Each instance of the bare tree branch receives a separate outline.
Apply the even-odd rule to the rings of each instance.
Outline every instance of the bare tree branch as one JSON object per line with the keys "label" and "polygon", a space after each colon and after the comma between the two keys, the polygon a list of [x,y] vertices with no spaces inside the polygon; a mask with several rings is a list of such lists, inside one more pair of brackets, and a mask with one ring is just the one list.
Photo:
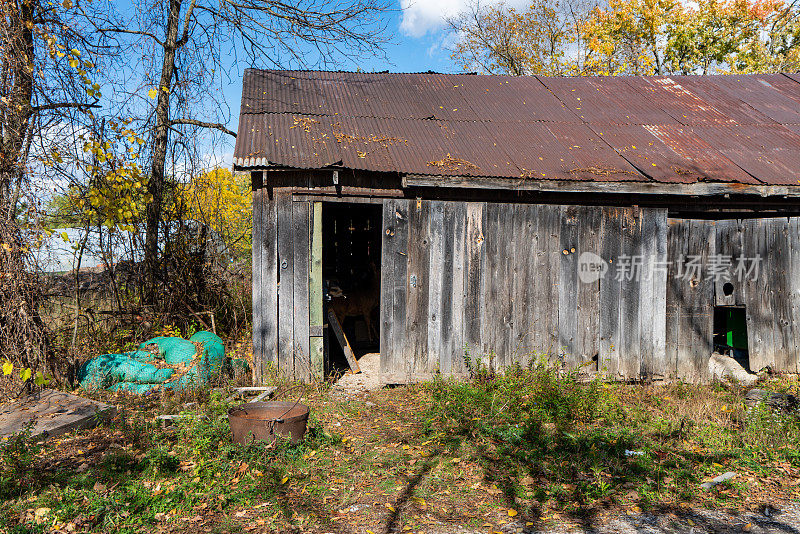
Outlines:
{"label": "bare tree branch", "polygon": [[104,28],[98,27],[96,31],[103,33],[112,33],[134,35],[139,35],[147,37],[153,40],[157,44],[162,48],[165,43],[153,34],[149,32],[138,30],[132,30],[121,28]]}
{"label": "bare tree branch", "polygon": [[92,109],[98,109],[103,107],[98,104],[72,102],[70,103],[55,103],[33,106],[30,109],[30,113],[33,114],[49,110],[54,110],[64,108],[76,108],[81,110]]}
{"label": "bare tree branch", "polygon": [[225,127],[225,125],[218,123],[207,122],[191,119],[184,118],[180,119],[174,119],[170,120],[170,125],[178,125],[183,124],[188,125],[192,125],[204,128],[216,129],[233,137],[237,137],[237,134]]}

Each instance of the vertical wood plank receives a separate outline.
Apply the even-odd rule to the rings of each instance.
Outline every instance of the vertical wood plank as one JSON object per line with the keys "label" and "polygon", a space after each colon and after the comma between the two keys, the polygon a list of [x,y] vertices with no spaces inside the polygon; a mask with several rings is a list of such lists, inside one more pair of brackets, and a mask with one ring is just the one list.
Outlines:
{"label": "vertical wood plank", "polygon": [[278,361],[278,343],[279,301],[277,209],[277,204],[274,195],[269,195],[270,190],[265,188],[262,193],[262,220],[261,243],[262,254],[261,259],[261,276],[260,299],[262,342],[261,374],[264,378],[270,368],[277,369]]}
{"label": "vertical wood plank", "polygon": [[394,285],[397,275],[395,265],[396,248],[395,231],[395,199],[385,199],[382,203],[381,261],[380,270],[381,274],[380,281],[380,328],[379,332],[380,338],[380,372],[385,373],[391,368],[393,331],[396,326],[393,320],[393,307]]}
{"label": "vertical wood plank", "polygon": [[323,309],[322,264],[322,211],[323,207],[321,202],[314,202],[312,206],[311,241],[311,255],[309,285],[309,318],[310,328],[313,330],[309,344],[310,350],[311,376],[312,380],[319,381],[324,380],[324,361],[323,354],[324,346],[322,334],[322,329],[324,324]]}
{"label": "vertical wood plank", "polygon": [[466,234],[467,240],[466,244],[465,303],[464,330],[463,337],[470,359],[476,363],[485,357],[481,315],[485,300],[483,284],[483,274],[486,258],[484,247],[484,239],[485,203],[468,202],[466,207],[467,215]]}
{"label": "vertical wood plank", "polygon": [[485,255],[485,264],[482,273],[482,285],[484,292],[484,304],[481,309],[481,323],[483,330],[483,352],[488,358],[492,369],[498,369],[498,348],[501,314],[498,306],[499,300],[499,251],[500,241],[505,238],[498,235],[500,210],[497,203],[487,203],[485,209],[484,231],[485,241],[484,245]]}
{"label": "vertical wood plank", "polygon": [[530,332],[531,341],[530,346],[530,358],[534,360],[549,359],[549,337],[545,330],[546,315],[552,312],[551,306],[546,303],[545,277],[548,267],[545,213],[540,205],[528,205],[526,210],[528,219],[532,221],[531,264],[528,268],[528,274],[530,286],[529,297],[527,304],[530,319],[528,327]]}
{"label": "vertical wood plank", "polygon": [[616,268],[619,257],[622,251],[622,209],[608,207],[602,209],[600,242],[601,256],[608,268],[604,276],[599,280],[600,292],[599,341],[600,350],[599,363],[599,370],[613,377],[619,377],[620,363],[620,298],[621,284],[616,275]]}
{"label": "vertical wood plank", "polygon": [[775,239],[769,219],[760,219],[759,224],[757,255],[763,258],[761,271],[758,278],[759,292],[762,301],[760,310],[762,315],[757,328],[764,332],[765,348],[765,356],[773,370],[777,370],[779,359],[777,351],[779,335],[774,322],[775,314],[773,292],[771,285],[772,274],[775,268],[775,257],[774,253]]}
{"label": "vertical wood plank", "polygon": [[654,282],[656,222],[651,209],[643,209],[640,216],[641,228],[639,254],[641,258],[639,304],[638,325],[640,345],[639,352],[640,368],[638,378],[647,380],[653,378],[655,353],[654,340],[655,331],[654,324],[659,319],[658,314]]}
{"label": "vertical wood plank", "polygon": [[775,367],[773,348],[772,325],[772,313],[770,299],[764,273],[769,267],[769,239],[763,219],[746,219],[743,226],[744,257],[748,259],[761,258],[760,272],[758,277],[748,276],[744,280],[746,305],[746,319],[748,331],[748,345],[751,371],[757,372],[766,367]]}
{"label": "vertical wood plank", "polygon": [[[716,244],[715,248],[718,258],[728,257],[734,259],[741,255],[741,249],[739,246],[739,224],[737,220],[722,220],[716,222]],[[730,265],[720,265],[717,271],[714,282],[715,286],[714,288],[715,302],[717,306],[734,306],[737,302],[737,296],[736,285],[734,282],[734,273],[735,263],[732,261]],[[724,289],[727,282],[734,286],[734,292],[729,295],[725,295]]]}
{"label": "vertical wood plank", "polygon": [[446,336],[443,346],[449,355],[449,373],[463,375],[468,372],[464,359],[465,340],[464,335],[465,309],[466,257],[467,237],[466,230],[467,206],[466,202],[451,203],[447,215],[452,219],[452,223],[448,223],[447,228],[453,228],[446,235],[446,240],[452,238],[452,249],[448,246],[447,250],[453,251],[449,254],[452,265],[449,271],[452,275],[447,282],[452,284],[449,291],[443,290],[442,298],[451,302],[442,305],[443,314],[449,309],[450,321],[443,319],[443,325],[450,325],[449,331],[442,332]]}
{"label": "vertical wood plank", "polygon": [[667,253],[669,262],[667,280],[666,355],[668,376],[676,379],[681,372],[682,363],[686,358],[684,354],[688,348],[685,341],[681,334],[686,316],[685,310],[684,281],[682,277],[688,245],[687,235],[687,226],[681,219],[669,219],[668,224]]}
{"label": "vertical wood plank", "polygon": [[[618,369],[621,376],[626,379],[636,379],[640,378],[641,360],[641,333],[639,327],[641,292],[641,254],[642,250],[641,241],[641,212],[637,209],[624,210],[622,221],[622,255],[618,263],[618,268],[624,268],[618,274],[622,275],[620,297],[620,353]],[[624,262],[628,262],[628,266],[624,266]]]}
{"label": "vertical wood plank", "polygon": [[560,281],[560,258],[561,254],[560,237],[560,208],[556,206],[541,206],[540,230],[539,235],[542,248],[544,252],[542,269],[540,271],[540,284],[543,309],[540,316],[544,336],[543,343],[544,353],[551,362],[560,362],[560,351],[558,329],[558,309]]}
{"label": "vertical wood plank", "polygon": [[[453,329],[454,324],[453,307],[454,297],[453,293],[455,260],[454,256],[455,234],[455,213],[458,206],[463,203],[457,202],[444,203],[442,217],[442,233],[440,241],[441,257],[434,260],[436,246],[432,245],[431,264],[441,263],[441,286],[438,302],[440,327],[438,336],[439,350],[439,369],[443,374],[448,375],[452,372],[453,362],[455,356]],[[431,337],[429,337],[429,345],[431,342]],[[432,207],[433,212],[437,211]]]}
{"label": "vertical wood plank", "polygon": [[520,237],[517,230],[514,226],[514,204],[501,204],[498,220],[499,228],[498,238],[505,236],[499,247],[500,256],[499,269],[499,277],[500,319],[498,337],[499,345],[498,349],[499,361],[503,367],[507,367],[515,363],[516,359],[514,339],[514,319],[513,315],[514,301],[513,285],[514,279],[514,252]]}
{"label": "vertical wood plank", "polygon": [[397,376],[407,373],[406,363],[408,356],[406,344],[406,309],[408,273],[409,205],[410,201],[404,199],[384,200],[384,237],[382,253],[384,265],[393,269],[382,276],[382,292],[386,292],[384,303],[386,307],[382,332],[385,332],[385,339],[382,343],[381,352],[381,374]]}
{"label": "vertical wood plank", "polygon": [[486,331],[485,347],[488,353],[493,354],[492,362],[495,369],[502,369],[511,362],[511,327],[513,306],[511,292],[511,261],[513,257],[513,249],[514,237],[511,229],[513,213],[512,205],[489,203],[486,207],[486,225],[485,234],[486,267],[483,274],[483,283],[486,293],[486,303],[484,307],[482,323]]}
{"label": "vertical wood plank", "polygon": [[[464,373],[463,356],[463,306],[465,231],[466,204],[462,202],[450,202],[444,204],[442,227],[441,291],[439,307],[441,318],[441,328],[439,334],[440,349],[439,354],[439,367],[442,373],[447,375]],[[440,260],[434,261],[432,253],[432,266]]]}
{"label": "vertical wood plank", "polygon": [[575,206],[560,206],[559,274],[558,317],[559,352],[567,369],[575,369],[582,363],[576,347],[576,340],[578,333],[578,273],[577,260],[580,254],[579,223],[580,209]]}
{"label": "vertical wood plank", "polygon": [[695,261],[698,266],[697,272],[692,272],[684,284],[684,292],[687,296],[686,301],[687,322],[683,324],[688,328],[681,334],[690,340],[690,347],[684,363],[685,375],[682,377],[694,382],[704,382],[708,376],[708,361],[713,349],[713,313],[714,293],[713,280],[708,277],[709,257],[715,253],[715,227],[712,221],[692,220],[687,222],[689,229],[687,256]]}
{"label": "vertical wood plank", "polygon": [[800,372],[800,217],[790,217],[789,224],[788,242],[790,253],[789,288],[790,294],[791,314],[791,318],[793,326],[793,336],[791,347],[794,361],[790,362],[789,369],[794,365],[794,372]]}
{"label": "vertical wood plank", "polygon": [[745,252],[745,224],[742,219],[731,222],[735,224],[735,238],[731,241],[732,251],[732,261],[734,265],[731,277],[734,284],[734,304],[737,306],[746,306],[746,296],[745,298],[746,285],[743,280],[738,280],[736,272],[736,265],[741,257],[743,259]]}
{"label": "vertical wood plank", "polygon": [[502,325],[500,333],[501,349],[501,363],[505,368],[515,363],[519,362],[515,351],[514,332],[514,279],[515,275],[514,260],[514,254],[521,236],[514,225],[515,221],[514,214],[514,204],[502,204],[499,220],[500,230],[498,237],[505,235],[500,247],[501,258],[500,269],[501,283],[499,287],[499,293],[501,301]]}
{"label": "vertical wood plank", "polygon": [[[578,280],[576,353],[581,365],[596,358],[599,363],[599,351],[600,283],[599,279],[593,281],[588,277],[589,273],[585,273],[582,280],[579,273]],[[578,268],[584,267],[593,257],[601,257],[600,238],[602,208],[591,207],[582,209],[579,219],[579,232],[580,247],[578,251]],[[598,371],[597,365],[584,367],[586,371]],[[586,259],[586,263],[580,262],[582,257]]]}
{"label": "vertical wood plank", "polygon": [[252,214],[253,218],[252,231],[252,331],[253,353],[253,385],[261,385],[264,381],[263,369],[265,356],[263,321],[262,298],[261,293],[262,283],[262,272],[261,263],[262,259],[267,253],[262,244],[262,217],[263,207],[262,196],[264,192],[261,172],[252,172],[251,176],[252,190]]}
{"label": "vertical wood plank", "polygon": [[[443,306],[444,280],[451,278],[451,273],[446,272],[445,266],[446,256],[444,231],[445,201],[430,201],[429,226],[429,264],[427,276],[428,294],[427,319],[427,348],[422,356],[423,364],[418,371],[425,372],[433,372],[438,368],[442,357]],[[448,258],[451,263],[452,258]]]}
{"label": "vertical wood plank", "polygon": [[398,200],[395,204],[395,211],[394,216],[396,248],[394,252],[395,256],[395,272],[392,320],[395,324],[392,335],[392,372],[400,374],[406,374],[410,371],[409,362],[413,356],[407,345],[407,307],[409,276],[408,267],[408,258],[410,223],[410,212],[411,200]]}
{"label": "vertical wood plank", "polygon": [[428,346],[428,289],[430,273],[429,265],[430,255],[430,201],[417,200],[409,201],[409,233],[407,253],[408,263],[408,271],[406,311],[406,359],[407,373],[411,376],[417,373],[425,372],[427,363],[426,353]]}
{"label": "vertical wood plank", "polygon": [[666,331],[668,263],[667,240],[667,209],[647,209],[646,213],[649,221],[647,231],[652,232],[653,236],[648,249],[645,253],[650,258],[648,266],[649,280],[653,292],[651,314],[649,318],[642,313],[640,324],[643,332],[648,331],[647,340],[650,345],[648,352],[649,360],[645,368],[646,377],[650,379],[662,379],[669,376],[669,370],[666,351],[667,337]]}
{"label": "vertical wood plank", "polygon": [[513,298],[513,311],[512,320],[513,324],[511,349],[515,359],[521,366],[526,367],[530,362],[534,342],[532,338],[533,330],[532,326],[533,318],[531,311],[533,272],[535,268],[536,257],[533,253],[535,226],[535,220],[529,206],[524,204],[516,204],[513,208],[513,226],[516,238],[512,256],[513,260],[512,286]]}
{"label": "vertical wood plank", "polygon": [[294,268],[293,296],[294,304],[293,312],[294,362],[294,379],[306,382],[311,380],[309,286],[310,274],[309,270],[310,262],[310,203],[303,201],[298,202],[292,201]]}
{"label": "vertical wood plank", "polygon": [[789,281],[791,255],[789,248],[789,222],[787,217],[767,219],[766,224],[767,231],[771,236],[772,244],[769,249],[771,253],[769,257],[769,268],[764,270],[761,275],[766,277],[765,281],[770,290],[772,305],[773,342],[774,346],[775,370],[779,372],[794,372],[796,367],[794,363],[796,359],[793,348],[793,338],[792,311]]}
{"label": "vertical wood plank", "polygon": [[278,316],[278,355],[277,360],[279,373],[290,379],[294,379],[294,249],[291,193],[275,190],[275,197],[277,216],[278,261],[279,265]]}

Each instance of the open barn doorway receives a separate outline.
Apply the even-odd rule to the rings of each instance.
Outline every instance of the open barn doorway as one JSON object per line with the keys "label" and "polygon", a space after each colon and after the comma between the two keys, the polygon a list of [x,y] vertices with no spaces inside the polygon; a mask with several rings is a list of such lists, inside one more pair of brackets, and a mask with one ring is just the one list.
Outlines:
{"label": "open barn doorway", "polygon": [[[378,352],[380,348],[380,311],[381,220],[382,210],[381,205],[331,202],[323,202],[322,213],[322,232],[323,236],[322,269],[325,310],[324,317],[326,329],[326,374],[338,374],[350,369],[345,352],[348,343],[356,359],[368,353]],[[339,325],[344,336],[344,344],[337,332]],[[332,324],[334,315],[338,324]]]}
{"label": "open barn doorway", "polygon": [[750,372],[748,337],[746,315],[746,308],[742,306],[714,306],[714,351],[732,357],[746,370]]}

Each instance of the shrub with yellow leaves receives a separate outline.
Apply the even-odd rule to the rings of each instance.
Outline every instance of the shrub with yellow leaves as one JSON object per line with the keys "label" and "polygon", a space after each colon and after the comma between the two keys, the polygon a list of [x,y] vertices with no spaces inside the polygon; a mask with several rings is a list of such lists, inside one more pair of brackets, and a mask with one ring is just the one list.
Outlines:
{"label": "shrub with yellow leaves", "polygon": [[181,196],[187,212],[184,217],[202,224],[214,231],[224,242],[230,254],[236,257],[249,257],[251,250],[252,207],[249,178],[245,176],[236,176],[229,169],[217,168],[192,177],[190,182],[181,189]]}
{"label": "shrub with yellow leaves", "polygon": [[136,231],[136,223],[145,212],[146,204],[152,199],[146,188],[146,179],[137,163],[138,155],[137,147],[143,144],[143,139],[128,127],[130,119],[119,122],[112,122],[110,126],[113,134],[109,139],[99,139],[93,136],[84,139],[83,152],[89,157],[82,165],[83,169],[90,178],[86,188],[73,187],[69,194],[72,205],[91,223],[121,230]]}

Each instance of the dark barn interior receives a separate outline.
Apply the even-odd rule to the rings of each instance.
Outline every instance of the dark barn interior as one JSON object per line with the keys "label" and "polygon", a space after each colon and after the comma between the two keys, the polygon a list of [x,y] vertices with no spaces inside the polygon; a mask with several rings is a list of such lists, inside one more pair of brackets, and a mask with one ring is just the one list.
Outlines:
{"label": "dark barn interior", "polygon": [[[324,300],[327,309],[332,309],[339,321],[355,356],[359,359],[363,354],[379,351],[379,324],[380,283],[379,276],[381,257],[381,209],[379,205],[324,202],[322,208],[323,261],[322,265]],[[348,368],[344,352],[336,337],[332,335],[327,313],[325,313],[326,338],[325,345],[328,356],[326,374],[341,373]]]}

